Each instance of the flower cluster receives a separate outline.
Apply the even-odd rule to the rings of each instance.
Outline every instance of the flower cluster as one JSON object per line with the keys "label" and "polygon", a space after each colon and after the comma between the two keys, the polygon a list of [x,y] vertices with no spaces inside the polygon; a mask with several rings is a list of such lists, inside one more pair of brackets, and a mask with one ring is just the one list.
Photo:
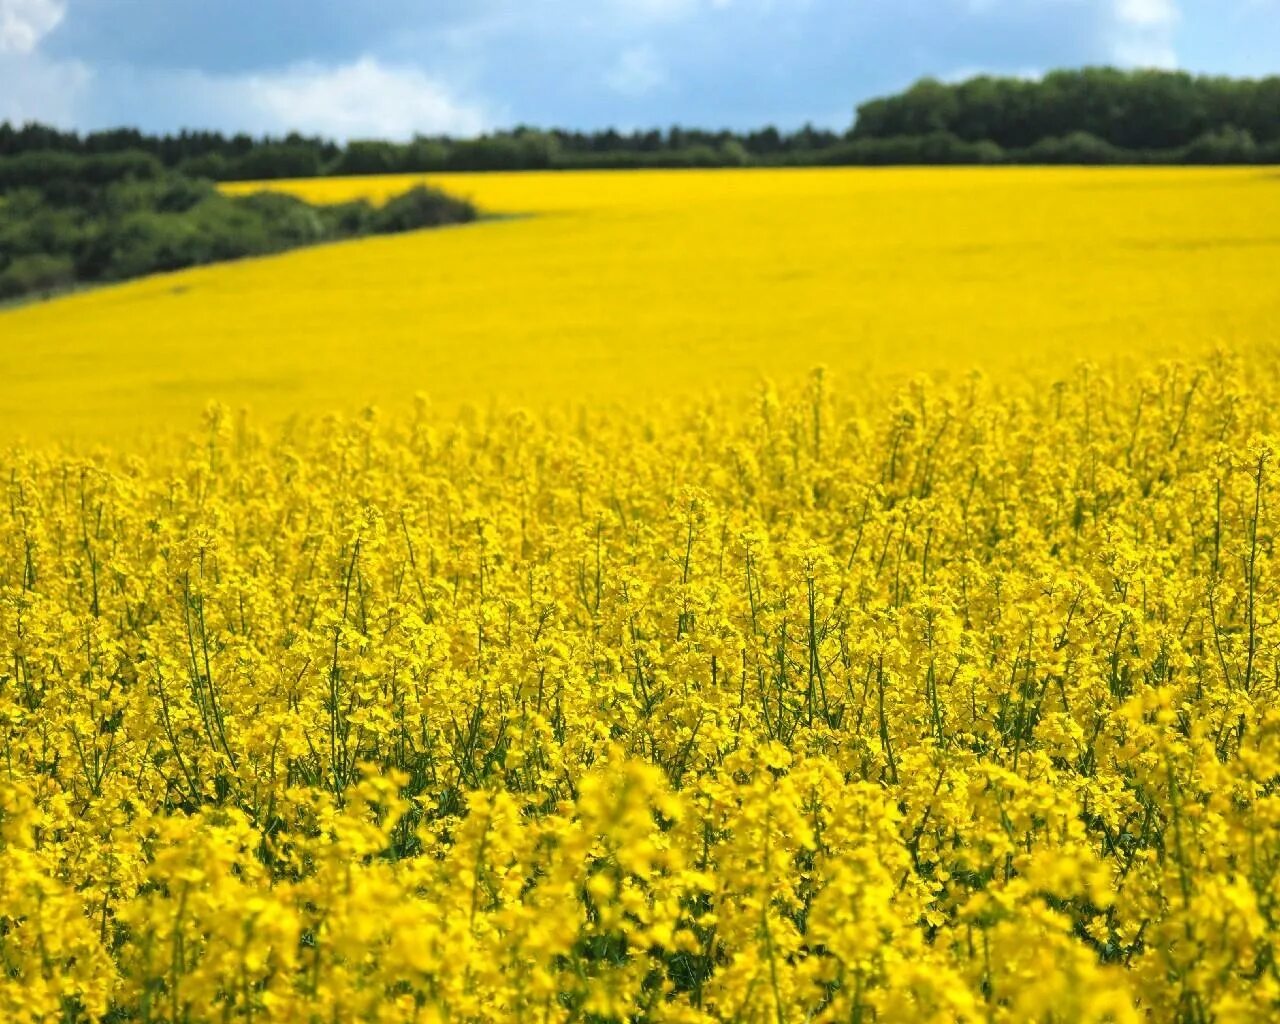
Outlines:
{"label": "flower cluster", "polygon": [[129,454],[27,449],[5,453],[0,521],[0,1018],[9,1021],[864,1021],[1258,1021],[1280,1008],[1280,635],[1274,426],[1280,380],[1221,359],[1111,380],[1088,366],[1054,385],[922,382],[843,393],[817,373],[795,391],[661,409],[536,417],[518,411],[323,420],[261,431],[217,408],[199,437]]}

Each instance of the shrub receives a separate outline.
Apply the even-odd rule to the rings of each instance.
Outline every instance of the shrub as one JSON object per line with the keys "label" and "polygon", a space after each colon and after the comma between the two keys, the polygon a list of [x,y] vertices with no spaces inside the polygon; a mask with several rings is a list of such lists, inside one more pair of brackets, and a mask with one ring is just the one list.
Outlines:
{"label": "shrub", "polygon": [[1079,131],[1060,137],[1042,139],[1021,152],[1020,156],[1021,162],[1036,164],[1075,164],[1088,165],[1125,163],[1132,161],[1132,155],[1087,132]]}
{"label": "shrub", "polygon": [[177,176],[172,176],[166,180],[162,187],[155,192],[155,207],[158,211],[168,213],[183,213],[215,194],[213,187],[205,182]]}
{"label": "shrub", "polygon": [[371,231],[375,212],[374,207],[366,200],[362,199],[320,208],[320,214],[329,226],[329,230],[338,237],[349,238],[366,234]]}
{"label": "shrub", "polygon": [[85,280],[121,280],[159,271],[178,269],[203,262],[202,241],[190,222],[182,218],[147,212],[129,215],[105,226],[94,235],[77,264],[77,272]]}
{"label": "shrub", "polygon": [[322,167],[321,155],[312,147],[301,144],[280,143],[259,145],[228,166],[226,177],[232,180],[248,180],[305,177],[312,177],[321,173]]}
{"label": "shrub", "polygon": [[835,165],[921,165],[944,164],[991,164],[1003,162],[1005,154],[1001,147],[989,141],[967,142],[948,132],[934,132],[926,135],[889,138],[856,138],[822,152],[818,157],[822,162]]}
{"label": "shrub", "polygon": [[265,232],[271,237],[279,241],[281,248],[314,243],[325,238],[325,225],[317,210],[298,198],[280,193],[262,192],[230,200],[231,204],[241,206],[253,212],[261,221]]}
{"label": "shrub", "polygon": [[75,268],[69,256],[34,253],[14,259],[0,274],[0,299],[9,299],[23,295],[51,291],[69,286],[75,279]]}
{"label": "shrub", "polygon": [[177,165],[177,171],[184,176],[217,180],[229,178],[231,166],[228,160],[224,155],[215,152],[185,159]]}
{"label": "shrub", "polygon": [[6,216],[0,219],[0,266],[23,256],[41,253],[55,256],[68,255],[74,251],[83,236],[81,220],[73,211],[40,207],[25,212],[20,203],[6,203]]}
{"label": "shrub", "polygon": [[394,173],[403,169],[402,153],[403,149],[393,143],[373,141],[352,141],[330,169],[331,173],[341,175],[361,175]]}
{"label": "shrub", "polygon": [[1258,146],[1250,132],[1229,126],[1224,128],[1201,135],[1184,149],[1182,156],[1186,162],[1201,164],[1230,164],[1253,163],[1259,156]]}
{"label": "shrub", "polygon": [[405,147],[402,166],[405,172],[429,172],[443,170],[447,163],[449,149],[446,144],[437,140],[417,138]]}
{"label": "shrub", "polygon": [[265,192],[239,197],[225,196],[209,182],[171,174],[148,178],[159,164],[151,158],[135,159],[138,154],[118,153],[83,159],[60,153],[35,152],[0,161],[0,171],[8,182],[26,182],[45,172],[50,176],[31,185],[19,184],[0,191],[0,272],[5,273],[3,297],[61,287],[76,281],[115,281],[212,262],[271,253],[320,242],[469,221],[477,215],[472,205],[421,186],[377,209],[365,200],[317,207],[288,194]]}
{"label": "shrub", "polygon": [[399,232],[429,227],[466,222],[475,219],[476,211],[471,204],[425,186],[419,186],[391,200],[373,214],[371,220],[372,230],[379,233]]}

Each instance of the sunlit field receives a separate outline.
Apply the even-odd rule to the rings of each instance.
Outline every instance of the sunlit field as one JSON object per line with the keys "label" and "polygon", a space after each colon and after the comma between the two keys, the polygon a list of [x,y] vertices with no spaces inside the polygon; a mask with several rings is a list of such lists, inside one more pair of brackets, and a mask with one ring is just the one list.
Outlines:
{"label": "sunlit field", "polygon": [[[1060,373],[1082,357],[1107,365],[1119,357],[1269,342],[1279,325],[1280,179],[1271,170],[1117,169],[934,169],[444,175],[429,180],[507,218],[459,228],[367,240],[157,277],[0,313],[0,427],[7,435],[109,437],[176,424],[191,426],[207,399],[250,405],[263,415],[405,405],[419,391],[446,406],[501,398],[522,404],[640,400],[753,386],[762,375],[792,381],[819,363],[847,381],[865,372],[905,373],[1028,367]],[[271,184],[318,200],[393,194],[409,179],[361,178]]]}
{"label": "sunlit field", "polygon": [[[1280,1005],[1280,368],[1273,356],[1280,317],[1280,177],[1257,170],[823,171],[452,176],[433,180],[503,218],[142,280],[0,313],[0,1022],[209,1022],[677,1024],[1242,1024],[1275,1019]],[[317,200],[402,191],[406,180],[364,179],[279,184]]]}
{"label": "sunlit field", "polygon": [[217,409],[198,435],[163,434],[145,460],[125,448],[88,461],[43,450],[6,454],[0,520],[0,1018],[9,1021],[322,1021],[1036,1022],[1263,1021],[1277,1006],[1277,908],[1280,903],[1280,726],[1275,371],[1209,361],[1116,380],[1082,369],[1054,387],[832,385],[820,375],[784,392],[545,420],[507,410],[459,418],[422,408],[398,418],[331,420],[259,434]]}

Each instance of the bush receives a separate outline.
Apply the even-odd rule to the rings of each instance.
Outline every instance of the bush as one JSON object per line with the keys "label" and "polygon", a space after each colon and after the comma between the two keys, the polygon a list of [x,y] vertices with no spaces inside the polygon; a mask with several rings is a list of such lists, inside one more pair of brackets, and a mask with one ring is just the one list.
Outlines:
{"label": "bush", "polygon": [[994,164],[1005,161],[1005,152],[997,145],[989,141],[967,142],[948,132],[934,132],[926,135],[889,138],[856,138],[815,155],[821,162],[836,165],[872,165]]}
{"label": "bush", "polygon": [[215,152],[185,159],[179,162],[176,168],[179,174],[187,177],[208,179],[216,181],[229,178],[231,165],[225,156]]}
{"label": "bush", "polygon": [[399,232],[429,227],[466,222],[475,219],[476,211],[470,203],[454,198],[434,189],[418,186],[403,194],[394,198],[373,213],[371,220],[372,231],[380,233]]}
{"label": "bush", "polygon": [[4,216],[0,218],[0,266],[4,266],[18,258],[41,253],[58,256],[70,256],[84,237],[80,219],[72,211],[42,207],[27,212],[19,205],[6,202]]}
{"label": "bush", "polygon": [[129,151],[83,157],[59,151],[33,151],[0,159],[0,192],[22,187],[36,188],[48,193],[54,186],[70,184],[89,187],[101,187],[117,182],[133,180],[154,180],[165,175],[165,168],[155,157],[143,152]]}
{"label": "bush", "polygon": [[171,174],[148,178],[160,165],[151,158],[137,159],[134,153],[105,154],[84,159],[60,153],[35,152],[0,160],[0,171],[11,184],[0,192],[0,265],[4,297],[62,287],[77,281],[115,281],[212,262],[272,253],[319,242],[469,221],[477,215],[472,205],[422,186],[394,199],[378,210],[365,200],[315,207],[288,194],[263,192],[237,198],[221,194],[210,182]]}
{"label": "bush", "polygon": [[315,148],[302,144],[277,143],[259,145],[228,166],[225,176],[231,180],[249,180],[310,177],[320,175],[322,168],[322,158]]}
{"label": "bush", "polygon": [[200,240],[189,224],[181,218],[148,212],[140,212],[128,215],[104,226],[95,232],[83,249],[76,263],[77,275],[84,280],[122,280],[158,271],[177,269],[200,262]]}
{"label": "bush", "polygon": [[0,192],[22,187],[42,189],[50,182],[72,178],[76,173],[80,163],[79,159],[71,154],[54,151],[32,151],[9,157],[0,158]]}
{"label": "bush", "polygon": [[352,141],[330,169],[330,173],[340,175],[361,175],[395,173],[403,169],[402,148],[393,143],[372,141]]}
{"label": "bush", "polygon": [[735,139],[730,139],[722,144],[719,148],[722,163],[727,166],[747,166],[751,161],[751,156],[742,143]]}
{"label": "bush", "polygon": [[167,172],[163,164],[155,157],[147,153],[138,151],[126,151],[115,153],[96,154],[80,160],[75,177],[85,184],[100,186],[123,181],[152,181],[164,177]]}
{"label": "bush", "polygon": [[75,269],[70,256],[36,253],[14,259],[0,274],[0,299],[11,299],[22,295],[48,292],[70,286],[75,280]]}
{"label": "bush", "polygon": [[445,165],[450,171],[544,169],[555,166],[559,147],[554,138],[536,132],[518,136],[512,135],[485,136],[453,143],[447,154]]}
{"label": "bush", "polygon": [[289,248],[289,245],[272,236],[266,222],[252,207],[216,193],[186,214],[202,241],[202,263],[222,261],[250,256],[267,254]]}
{"label": "bush", "polygon": [[309,244],[322,240],[325,236],[325,224],[317,209],[295,197],[279,193],[261,192],[230,200],[230,204],[240,206],[253,212],[260,220],[267,235],[279,242],[281,248]]}
{"label": "bush", "polygon": [[931,133],[919,139],[916,162],[924,164],[978,164],[999,162],[1003,157],[1003,150],[993,142],[986,140],[974,142],[964,140],[946,131]]}
{"label": "bush", "polygon": [[446,167],[449,150],[447,145],[441,141],[423,138],[417,138],[405,147],[402,166],[405,172],[432,172],[442,170]]}
{"label": "bush", "polygon": [[1259,154],[1258,147],[1252,135],[1248,131],[1229,126],[1220,130],[1208,132],[1200,136],[1184,149],[1182,156],[1185,162],[1199,164],[1243,164],[1255,162]]}
{"label": "bush", "polygon": [[154,206],[157,211],[168,213],[181,213],[191,209],[216,193],[211,185],[203,181],[174,176],[167,179],[155,193]]}
{"label": "bush", "polygon": [[375,212],[374,207],[367,201],[362,199],[320,208],[321,215],[329,226],[330,231],[338,237],[343,238],[357,237],[371,232]]}
{"label": "bush", "polygon": [[1020,152],[1020,162],[1042,164],[1099,165],[1133,162],[1133,154],[1120,149],[1090,133],[1081,131],[1059,137],[1042,139]]}

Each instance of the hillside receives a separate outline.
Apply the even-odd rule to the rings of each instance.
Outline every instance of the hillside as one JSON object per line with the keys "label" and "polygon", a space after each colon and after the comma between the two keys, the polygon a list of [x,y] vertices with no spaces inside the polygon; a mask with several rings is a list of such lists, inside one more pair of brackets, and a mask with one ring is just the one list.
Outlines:
{"label": "hillside", "polygon": [[[1,423],[9,434],[71,433],[85,441],[195,422],[209,399],[253,407],[260,417],[408,404],[419,391],[446,407],[503,399],[536,407],[655,400],[754,387],[763,375],[787,382],[819,363],[846,381],[868,370],[903,375],[1030,369],[1040,374],[1068,373],[1081,358],[1103,365],[1246,343],[1255,350],[1280,338],[1280,297],[1271,282],[1280,244],[1270,226],[1280,222],[1280,188],[1274,175],[1259,170],[824,170],[448,175],[424,179],[493,213],[521,214],[452,230],[369,239],[155,277],[0,313]],[[403,177],[273,183],[319,203],[393,194],[413,182]]]}

